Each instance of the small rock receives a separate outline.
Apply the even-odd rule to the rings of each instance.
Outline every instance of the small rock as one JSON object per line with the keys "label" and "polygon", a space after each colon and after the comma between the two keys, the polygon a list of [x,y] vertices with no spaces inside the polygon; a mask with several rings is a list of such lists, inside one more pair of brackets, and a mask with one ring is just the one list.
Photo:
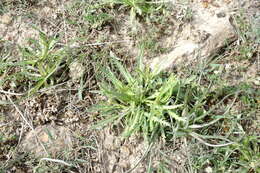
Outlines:
{"label": "small rock", "polygon": [[218,18],[222,18],[227,16],[226,15],[225,12],[220,12],[216,14]]}
{"label": "small rock", "polygon": [[53,158],[54,157],[61,152],[72,147],[72,135],[68,129],[64,127],[53,125],[43,125],[45,126],[40,126],[29,132],[24,139],[21,144],[22,147],[25,151],[33,153],[38,157],[46,157],[50,154]]}
{"label": "small rock", "polygon": [[123,145],[120,149],[120,153],[122,154],[122,157],[127,158],[128,158],[131,153],[128,147],[124,146]]}
{"label": "small rock", "polygon": [[85,70],[85,66],[83,66],[83,64],[79,62],[76,61],[70,64],[70,76],[72,79],[74,81],[78,79],[84,74]]}
{"label": "small rock", "polygon": [[3,14],[5,15],[0,16],[0,23],[6,24],[7,25],[11,23],[12,19],[13,18],[9,15],[7,14]]}
{"label": "small rock", "polygon": [[118,166],[125,169],[129,169],[130,165],[128,160],[126,159],[120,159],[118,163]]}
{"label": "small rock", "polygon": [[257,78],[253,81],[255,85],[260,86],[260,77]]}
{"label": "small rock", "polygon": [[212,167],[208,166],[205,170],[206,173],[212,173],[213,171]]}
{"label": "small rock", "polygon": [[109,172],[108,170],[109,173],[111,172],[112,173],[115,167],[116,167],[117,161],[118,160],[116,156],[112,154],[109,156],[109,162],[108,160],[109,163],[108,168]]}

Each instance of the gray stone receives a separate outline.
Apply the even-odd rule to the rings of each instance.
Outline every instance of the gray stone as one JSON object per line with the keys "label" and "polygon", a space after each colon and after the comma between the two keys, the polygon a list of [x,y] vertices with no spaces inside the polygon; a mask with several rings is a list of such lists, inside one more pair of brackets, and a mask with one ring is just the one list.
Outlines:
{"label": "gray stone", "polygon": [[[179,37],[173,35],[171,40],[176,43],[173,49],[170,53],[155,58],[149,62],[152,69],[159,72],[163,70],[166,70],[176,66],[187,64],[187,65],[197,63],[197,62],[210,57],[217,52],[220,48],[224,46],[231,41],[233,41],[236,39],[236,35],[235,30],[230,22],[231,16],[229,7],[233,4],[227,4],[223,3],[218,7],[211,6],[213,7],[206,8],[198,1],[194,1],[191,6],[193,13],[193,20],[188,24],[184,27]],[[219,16],[220,13],[226,15]]]}

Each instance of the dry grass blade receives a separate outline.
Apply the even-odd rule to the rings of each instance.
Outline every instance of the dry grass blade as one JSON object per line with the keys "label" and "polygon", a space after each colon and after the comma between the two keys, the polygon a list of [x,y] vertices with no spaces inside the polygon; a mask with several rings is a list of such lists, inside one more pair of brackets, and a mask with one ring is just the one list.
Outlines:
{"label": "dry grass blade", "polygon": [[9,100],[15,108],[16,110],[22,118],[27,125],[29,126],[32,131],[33,131],[38,143],[41,145],[47,155],[48,153],[45,147],[41,141],[40,141],[38,136],[36,135],[35,130],[31,122],[30,124],[27,119],[22,112],[18,107],[12,100],[9,95],[6,95]]}
{"label": "dry grass blade", "polygon": [[193,137],[203,144],[207,146],[214,147],[222,147],[230,145],[235,143],[236,142],[231,142],[223,144],[211,144],[207,142],[206,142],[197,134],[193,132],[189,133],[189,135]]}
{"label": "dry grass blade", "polygon": [[45,158],[41,158],[40,161],[48,161],[62,164],[67,166],[71,166],[69,167],[73,166],[73,165],[66,162],[62,160],[57,159]]}

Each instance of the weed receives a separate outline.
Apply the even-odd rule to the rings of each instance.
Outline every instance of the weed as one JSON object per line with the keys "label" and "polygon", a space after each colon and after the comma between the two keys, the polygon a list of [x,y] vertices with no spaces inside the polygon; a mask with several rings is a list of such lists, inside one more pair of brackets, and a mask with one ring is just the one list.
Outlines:
{"label": "weed", "polygon": [[172,172],[169,170],[164,162],[160,162],[158,167],[156,171],[156,172],[161,173],[168,173]]}
{"label": "weed", "polygon": [[130,9],[130,21],[133,27],[134,25],[135,27],[135,21],[137,17],[143,17],[148,16],[156,12],[161,10],[164,4],[162,3],[153,3],[147,0],[104,0],[104,2],[111,5],[112,6],[116,5],[120,5],[123,8]]}
{"label": "weed", "polygon": [[[211,116],[218,116],[217,114],[225,115],[223,119],[210,126],[201,129],[200,134],[203,135],[220,136],[231,139],[234,143],[228,146],[216,147],[210,147],[198,145],[192,141],[190,141],[189,146],[193,151],[191,155],[192,161],[191,166],[194,172],[208,169],[212,169],[215,172],[258,172],[259,165],[254,163],[260,162],[255,158],[259,158],[259,146],[259,139],[257,129],[259,125],[255,119],[257,118],[257,99],[259,92],[251,85],[245,82],[235,85],[231,85],[225,82],[221,77],[222,73],[221,66],[216,59],[216,62],[209,64],[207,68],[198,70],[201,77],[202,75],[201,81],[208,81],[212,86],[208,95],[206,106],[214,105],[215,109],[211,112]],[[217,69],[221,73],[215,73]]]}
{"label": "weed", "polygon": [[[190,78],[183,80],[179,79],[173,75],[161,74],[151,71],[140,62],[133,76],[119,62],[115,56],[112,61],[122,76],[122,81],[117,78],[115,74],[109,68],[103,70],[105,77],[108,82],[103,82],[100,86],[100,94],[106,97],[108,100],[92,108],[92,110],[101,112],[99,113],[106,118],[97,123],[93,128],[96,128],[110,123],[115,124],[122,123],[124,130],[122,134],[123,137],[128,137],[137,132],[141,132],[143,134],[144,138],[151,142],[159,136],[166,138],[179,137],[185,135],[189,135],[203,143],[210,146],[215,146],[203,141],[204,136],[197,134],[195,129],[207,128],[225,116],[226,115],[219,115],[205,123],[204,119],[209,114],[211,114],[212,110],[208,111],[204,108],[205,100],[208,94],[207,90],[199,86],[194,82],[194,78]],[[217,137],[218,141],[220,139],[225,141],[225,138]],[[208,136],[207,134],[206,138],[214,138],[214,136]]]}
{"label": "weed", "polygon": [[237,143],[227,146],[219,148],[215,148],[209,151],[208,150],[210,149],[204,149],[204,152],[197,156],[193,155],[193,168],[200,170],[201,170],[201,168],[209,166],[210,167],[216,172],[227,172],[225,171],[234,172],[259,172],[260,168],[259,161],[260,156],[259,143],[259,137],[253,136],[246,136],[240,140],[237,141]]}
{"label": "weed", "polygon": [[55,79],[53,78],[53,74],[58,71],[59,68],[61,68],[61,63],[65,56],[64,49],[55,49],[56,39],[52,38],[48,38],[47,35],[40,31],[40,36],[39,41],[31,39],[31,47],[20,47],[20,51],[22,55],[22,57],[19,61],[15,62],[3,62],[0,67],[0,73],[12,68],[12,67],[16,69],[16,73],[10,75],[5,78],[4,79],[1,84],[3,85],[5,81],[11,81],[15,82],[13,86],[19,85],[18,81],[28,81],[33,83],[29,85],[30,91],[27,93],[32,94],[39,90],[42,86],[47,87],[55,84]]}
{"label": "weed", "polygon": [[249,59],[257,52],[257,48],[259,43],[260,38],[260,34],[259,27],[254,22],[258,21],[257,20],[257,18],[255,19],[250,19],[252,20],[251,23],[246,15],[245,11],[241,10],[239,14],[235,16],[234,17],[234,25],[236,29],[237,33],[239,37],[239,42],[240,42],[238,46],[238,56],[237,56],[239,60],[245,59]]}
{"label": "weed", "polygon": [[88,23],[91,29],[92,28],[99,29],[105,24],[113,21],[113,16],[108,13],[107,13],[102,4],[97,3],[96,5],[90,5],[86,7],[85,11],[84,18]]}
{"label": "weed", "polygon": [[[68,79],[67,68],[71,62],[78,62],[87,68],[80,80],[73,81],[70,86],[72,96],[77,93],[73,90],[78,87],[78,98],[82,101],[83,105],[79,107],[72,105],[73,109],[80,111],[87,107],[83,102],[90,102],[96,103],[99,99],[93,99],[92,95],[88,96],[88,91],[97,89],[96,82],[101,81],[99,94],[105,96],[99,105],[92,107],[93,111],[99,111],[102,120],[97,123],[93,128],[99,128],[110,123],[123,129],[122,136],[126,138],[136,133],[141,133],[149,142],[153,142],[160,137],[165,139],[168,145],[162,148],[165,156],[155,167],[153,157],[158,158],[158,152],[152,152],[147,172],[171,172],[172,160],[170,156],[177,156],[171,153],[179,147],[174,144],[179,144],[176,139],[183,136],[187,142],[187,151],[191,151],[188,165],[188,170],[195,172],[237,172],[259,172],[259,143],[257,118],[259,105],[259,92],[247,83],[239,85],[227,85],[233,81],[223,79],[225,72],[225,66],[218,61],[205,63],[205,67],[201,67],[186,78],[180,78],[173,74],[165,73],[158,74],[151,71],[140,62],[135,69],[130,72],[121,64],[119,59],[113,55],[110,62],[107,57],[111,49],[124,58],[128,59],[133,57],[125,55],[126,49],[124,44],[120,45],[110,44],[112,40],[125,38],[120,29],[127,27],[129,32],[129,25],[121,28],[120,24],[125,25],[126,14],[130,13],[131,27],[136,27],[139,32],[127,33],[130,38],[144,52],[146,57],[152,57],[156,54],[165,53],[166,49],[161,47],[160,42],[165,36],[172,34],[173,30],[176,6],[166,5],[160,1],[138,0],[93,0],[85,1],[80,0],[69,3],[59,4],[57,15],[52,25],[57,25],[59,35],[66,37],[66,44],[76,43],[71,52],[57,44],[57,39],[40,32],[39,40],[30,39],[30,46],[17,48],[0,38],[0,87],[2,91],[0,95],[0,112],[9,110],[5,97],[9,94],[15,94],[12,98],[16,102],[20,97],[18,92],[28,91],[31,95],[42,88],[52,86]],[[39,160],[17,150],[17,145],[27,130],[23,124],[21,129],[19,120],[15,126],[8,120],[1,121],[0,126],[3,131],[0,135],[0,172],[11,171],[58,172],[98,172],[93,167],[104,168],[96,162],[103,154],[97,146],[100,141],[90,140],[93,131],[87,134],[80,129],[78,141],[73,151],[59,152],[57,158]],[[235,20],[239,39],[230,52],[235,52],[237,60],[250,60],[250,64],[256,59],[259,36],[259,29],[251,24],[242,13],[236,13]],[[0,1],[0,15],[7,13],[20,15],[14,17],[13,23],[17,22],[26,13],[32,9],[33,13],[40,7],[47,5],[52,9],[57,6],[34,0],[25,0],[7,1]],[[184,22],[190,22],[194,14],[190,7],[183,5],[179,18]],[[75,169],[62,164],[64,162],[75,165]],[[241,65],[242,72],[249,67]],[[66,100],[65,106],[75,100]],[[80,124],[86,122],[79,120]],[[4,132],[11,130],[10,134]],[[228,139],[235,141],[230,143]],[[65,7],[64,11],[60,7]]]}
{"label": "weed", "polygon": [[237,151],[239,155],[239,160],[237,164],[240,166],[242,166],[242,168],[240,168],[242,172],[251,172],[249,171],[259,172],[260,170],[260,142],[260,138],[256,136],[247,136],[238,144],[233,146],[235,151]]}
{"label": "weed", "polygon": [[173,75],[169,77],[169,79],[164,81],[163,79],[150,73],[149,69],[138,69],[135,78],[114,58],[113,62],[116,66],[126,81],[125,83],[118,80],[115,74],[109,69],[104,69],[104,73],[113,86],[109,87],[109,83],[103,82],[100,87],[101,89],[101,94],[105,95],[109,99],[108,104],[104,103],[96,107],[103,115],[109,114],[110,116],[96,125],[97,126],[111,122],[123,120],[126,126],[124,131],[123,136],[127,137],[138,131],[142,131],[145,138],[156,135],[159,131],[163,131],[165,126],[170,126],[166,119],[164,113],[168,113],[169,115],[175,117],[180,121],[184,120],[172,111],[183,105],[170,105],[171,99],[171,94],[174,88],[177,89],[178,85],[178,81]]}
{"label": "weed", "polygon": [[104,1],[113,5],[117,4],[122,5],[126,7],[131,8],[131,12],[134,13],[136,13],[140,15],[150,13],[153,9],[152,5],[146,0],[106,0]]}

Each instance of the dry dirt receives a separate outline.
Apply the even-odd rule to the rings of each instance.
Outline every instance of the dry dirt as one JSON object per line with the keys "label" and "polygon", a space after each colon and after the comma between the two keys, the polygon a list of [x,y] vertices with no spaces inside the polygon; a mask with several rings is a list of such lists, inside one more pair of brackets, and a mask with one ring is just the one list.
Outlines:
{"label": "dry dirt", "polygon": [[[0,154],[0,162],[4,163],[13,157],[11,149],[18,147],[21,152],[30,151],[40,157],[48,157],[50,154],[53,158],[66,150],[70,151],[80,159],[90,159],[88,164],[76,165],[76,167],[81,169],[82,165],[89,167],[86,170],[94,172],[125,172],[133,168],[140,159],[140,163],[133,172],[145,172],[147,169],[146,164],[148,158],[144,158],[146,151],[149,146],[138,136],[133,137],[129,140],[125,140],[118,137],[118,132],[110,128],[106,128],[92,134],[89,129],[95,116],[86,112],[87,108],[93,103],[93,95],[87,91],[83,92],[84,97],[82,101],[78,99],[77,88],[81,75],[86,69],[82,66],[81,62],[74,62],[70,67],[70,76],[73,80],[72,84],[68,82],[63,85],[57,87],[41,93],[37,96],[25,99],[16,106],[13,105],[4,107],[0,106],[0,130],[8,139],[4,144],[0,144],[0,153],[7,153],[7,155]],[[63,4],[54,0],[50,1],[43,1],[41,6],[33,6],[28,9],[19,9],[13,10],[0,16],[0,35],[3,40],[7,40],[16,45],[28,45],[27,38],[38,38],[38,31],[32,28],[33,24],[49,35],[54,35],[58,33],[64,33],[62,44],[69,43],[78,33],[70,27],[65,25],[60,18],[64,17],[64,9],[67,3],[72,3],[65,0]],[[165,146],[163,141],[159,142],[153,146],[152,160],[152,164],[155,168],[164,157],[171,161],[171,172],[185,172],[184,166],[187,161],[189,150],[184,139],[176,142],[176,148],[164,148],[172,152],[167,156],[163,156],[159,154],[161,147]],[[244,76],[240,76],[233,70],[240,66],[243,61],[237,62],[223,62],[224,79],[236,76],[239,76],[232,81],[238,82],[245,79],[259,86],[259,80],[249,80],[257,78],[259,65],[256,60],[251,64],[245,60],[247,70]],[[200,2],[194,1],[193,8],[203,15],[204,10],[209,14],[214,13],[213,16],[221,15],[223,3],[230,5],[224,7],[226,11],[222,14],[226,17],[230,15],[238,8],[235,4],[231,9],[232,0],[223,0],[208,4],[207,7]],[[110,35],[111,40],[129,40],[121,45],[130,57],[136,56],[139,50],[135,48],[135,43],[131,37],[127,34],[128,30],[125,26],[129,26],[128,21],[125,17],[121,19],[124,22],[118,25],[122,28],[119,33]],[[190,40],[191,35],[196,35],[198,30],[189,22],[183,27],[183,23],[176,21],[179,26],[183,33],[177,38],[183,40]],[[174,50],[176,43],[176,30],[174,30],[168,38],[163,38],[161,45],[166,45]],[[96,150],[92,149],[85,150],[80,147],[81,144],[79,136],[87,138]],[[249,16],[260,15],[254,6],[257,2],[250,4],[245,4],[249,10]],[[220,47],[222,47],[226,38],[233,37],[234,31],[221,39]],[[136,21],[136,27],[145,32],[146,28]],[[1,100],[8,100],[6,94],[1,93]],[[174,60],[167,60],[166,64],[171,66]],[[225,32],[221,26],[222,23],[217,22],[222,30],[217,34]],[[186,50],[180,54],[182,54],[188,57]],[[215,51],[215,47],[211,47],[209,51]],[[20,96],[10,96],[14,100]],[[83,43],[74,43],[74,47]],[[200,45],[199,48],[204,49],[205,45]],[[157,61],[163,61],[161,55]],[[174,51],[169,54],[176,56]],[[81,154],[85,151],[88,156]],[[203,44],[199,41],[196,41],[196,43]],[[201,34],[199,40],[203,38]],[[187,46],[186,41],[183,45]],[[177,7],[181,9],[182,5]],[[206,30],[200,28],[201,31]],[[5,148],[8,144],[9,148]],[[195,27],[201,26],[200,24]]]}

